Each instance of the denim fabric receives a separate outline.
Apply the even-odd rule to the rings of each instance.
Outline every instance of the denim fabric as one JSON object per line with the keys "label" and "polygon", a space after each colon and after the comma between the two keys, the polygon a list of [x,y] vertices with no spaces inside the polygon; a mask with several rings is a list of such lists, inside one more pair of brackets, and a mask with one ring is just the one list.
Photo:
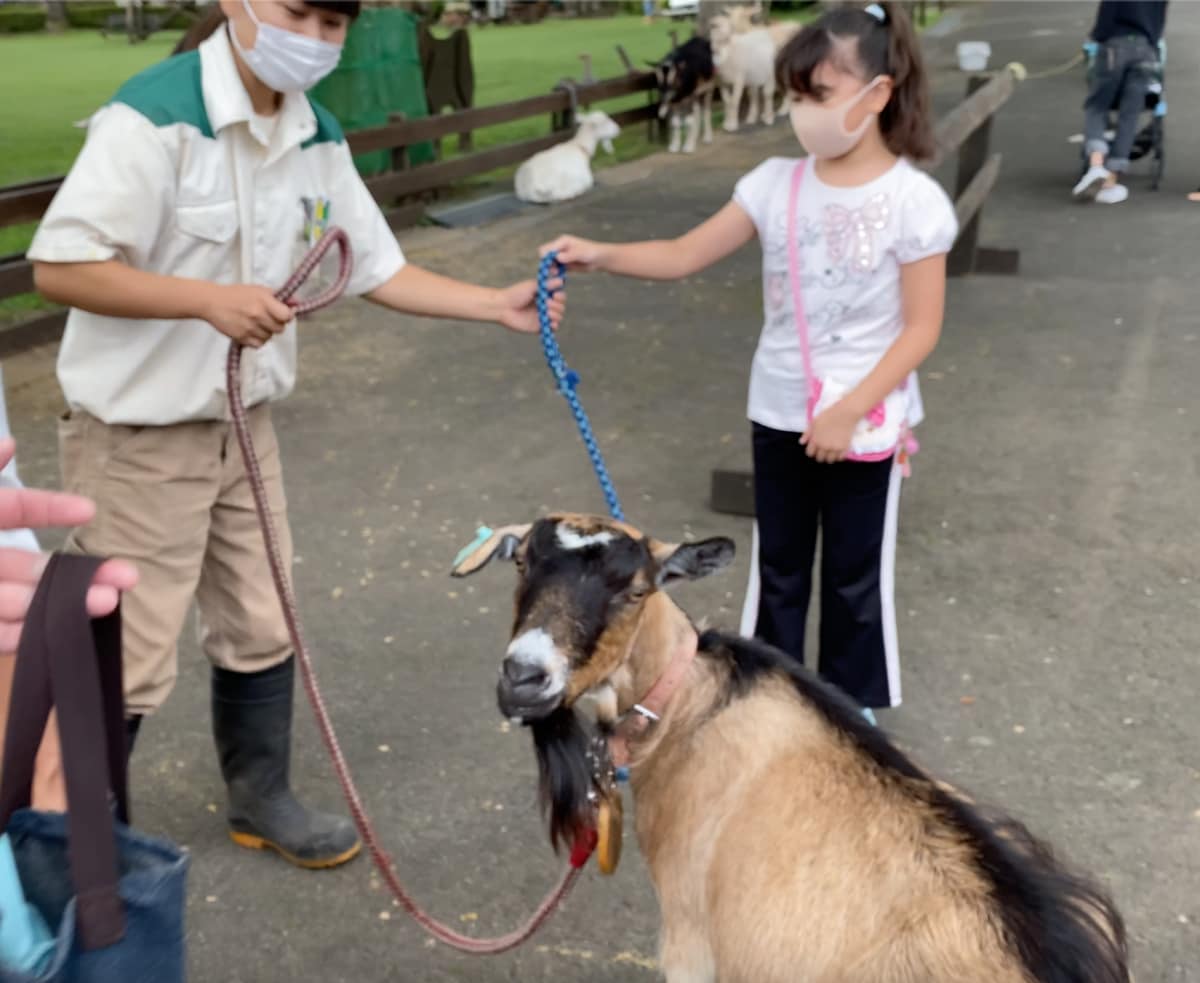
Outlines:
{"label": "denim fabric", "polygon": [[76,941],[74,888],[71,882],[67,848],[67,815],[23,810],[15,813],[7,829],[27,900],[38,909],[56,936],[56,951],[49,968],[34,976],[0,967],[0,983],[185,983],[185,941],[184,926],[187,856],[174,845],[116,824],[120,870],[119,892],[126,912],[125,938],[113,945],[85,953]]}
{"label": "denim fabric", "polygon": [[[1159,71],[1157,50],[1144,37],[1131,35],[1115,37],[1101,45],[1092,64],[1088,94],[1085,104],[1085,151],[1089,154],[1098,152],[1106,155],[1106,165],[1111,172],[1120,173],[1128,169],[1130,152],[1137,133],[1138,119],[1144,107],[1147,90]],[[1105,137],[1110,111],[1116,108],[1118,116],[1115,139],[1110,147]]]}

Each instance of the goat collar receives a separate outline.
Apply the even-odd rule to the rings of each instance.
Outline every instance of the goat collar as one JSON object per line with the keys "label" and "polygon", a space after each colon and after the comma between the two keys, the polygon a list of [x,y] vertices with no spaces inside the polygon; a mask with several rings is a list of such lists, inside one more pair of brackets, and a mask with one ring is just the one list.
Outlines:
{"label": "goat collar", "polygon": [[670,700],[682,682],[698,651],[698,635],[691,626],[679,641],[671,658],[661,674],[642,698],[619,722],[609,742],[610,755],[614,765],[619,768],[626,766],[630,758],[629,744],[643,736],[653,723],[659,722]]}

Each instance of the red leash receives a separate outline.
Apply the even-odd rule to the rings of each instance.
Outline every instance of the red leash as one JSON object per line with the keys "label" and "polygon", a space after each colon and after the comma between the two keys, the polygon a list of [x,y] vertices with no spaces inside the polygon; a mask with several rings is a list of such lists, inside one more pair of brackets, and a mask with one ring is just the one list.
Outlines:
{"label": "red leash", "polygon": [[[505,935],[487,940],[464,935],[438,922],[424,912],[402,887],[391,860],[379,843],[341,750],[316,679],[303,634],[297,606],[268,507],[266,492],[243,405],[240,382],[241,345],[234,341],[229,352],[226,377],[232,420],[249,478],[272,575],[295,653],[299,662],[305,689],[356,827],[378,870],[397,902],[431,936],[460,951],[480,955],[500,953],[515,948],[534,934],[565,898],[595,848],[596,832],[578,840],[571,854],[570,863],[558,883],[523,926]],[[336,301],[344,291],[351,275],[352,256],[349,238],[341,228],[329,228],[275,297],[289,305],[298,316],[311,313]],[[338,277],[328,289],[302,302],[292,298],[335,243],[339,248],[340,260]]]}

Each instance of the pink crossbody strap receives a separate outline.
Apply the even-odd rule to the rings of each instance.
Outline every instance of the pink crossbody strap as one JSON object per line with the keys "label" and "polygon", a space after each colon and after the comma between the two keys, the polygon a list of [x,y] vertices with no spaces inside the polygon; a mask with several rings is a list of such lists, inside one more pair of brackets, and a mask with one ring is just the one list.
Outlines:
{"label": "pink crossbody strap", "polygon": [[811,425],[816,399],[817,385],[813,372],[809,340],[809,327],[802,298],[797,216],[799,193],[805,170],[806,159],[800,159],[794,168],[791,181],[787,217],[787,240],[789,279],[806,383],[808,388],[807,419]]}

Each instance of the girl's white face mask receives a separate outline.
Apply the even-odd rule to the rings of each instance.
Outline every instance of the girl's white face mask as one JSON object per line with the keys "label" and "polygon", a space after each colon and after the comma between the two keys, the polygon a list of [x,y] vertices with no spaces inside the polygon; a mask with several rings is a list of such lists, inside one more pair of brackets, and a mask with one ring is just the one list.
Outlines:
{"label": "girl's white face mask", "polygon": [[828,107],[809,101],[795,101],[790,108],[790,119],[797,138],[806,151],[813,157],[831,159],[841,157],[853,150],[877,114],[868,114],[854,131],[847,131],[845,123],[848,112],[883,80],[884,76],[878,76],[870,82],[857,94],[836,106]]}
{"label": "girl's white face mask", "polygon": [[336,68],[342,51],[341,46],[263,23],[254,12],[248,0],[243,0],[243,6],[258,29],[254,47],[246,50],[241,44],[231,21],[228,28],[231,40],[247,66],[260,81],[273,90],[281,93],[304,92],[313,87]]}

